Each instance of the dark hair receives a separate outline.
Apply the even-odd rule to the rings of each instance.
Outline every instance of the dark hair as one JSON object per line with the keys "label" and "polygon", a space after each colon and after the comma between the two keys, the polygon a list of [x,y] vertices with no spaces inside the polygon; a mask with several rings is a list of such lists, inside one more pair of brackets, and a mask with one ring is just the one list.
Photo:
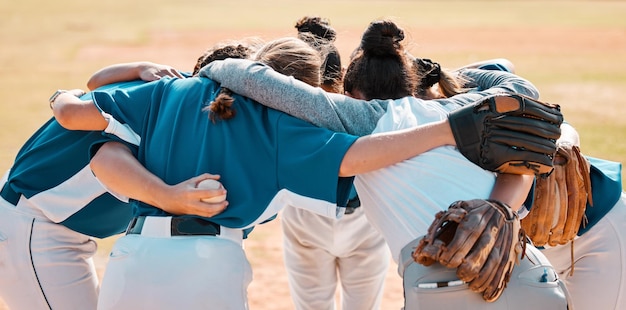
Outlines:
{"label": "dark hair", "polygon": [[418,76],[420,79],[418,88],[424,89],[429,88],[438,83],[441,77],[441,66],[437,63],[429,59],[415,58],[415,63]]}
{"label": "dark hair", "polygon": [[373,21],[363,34],[360,45],[355,52],[352,60],[346,71],[344,78],[344,90],[349,92],[360,91],[366,99],[397,99],[413,95],[417,82],[416,74],[413,68],[412,59],[408,57],[402,44],[405,32],[390,20]]}
{"label": "dark hair", "polygon": [[214,46],[206,50],[198,59],[195,65],[192,75],[195,76],[197,75],[200,69],[213,61],[218,60],[223,60],[227,58],[237,58],[246,59],[250,57],[255,51],[253,47],[246,45],[238,43],[232,43],[234,44],[218,45]]}
{"label": "dark hair", "polygon": [[304,33],[310,33],[314,35],[319,38],[332,42],[336,39],[336,31],[331,27],[328,19],[319,17],[305,16],[296,22],[295,28],[297,29],[299,34]]}
{"label": "dark hair", "polygon": [[295,27],[298,32],[298,38],[306,42],[320,53],[323,60],[322,67],[322,86],[325,90],[338,93],[342,93],[342,75],[343,75],[340,55],[338,50],[334,44],[336,37],[336,31],[331,27],[328,19],[317,17],[306,16],[297,21]]}
{"label": "dark hair", "polygon": [[[250,57],[255,51],[253,45],[246,45],[248,44],[233,42],[235,43],[224,43],[218,44],[206,50],[198,59],[194,68],[193,76],[197,76],[200,69],[215,60],[222,60],[228,58],[240,58],[245,59]],[[220,91],[216,97],[204,110],[210,111],[209,117],[214,123],[216,118],[223,119],[229,119],[235,116],[236,112],[232,107],[233,102],[232,91],[226,88],[221,88]]]}
{"label": "dark hair", "polygon": [[458,94],[467,92],[468,89],[461,86],[466,83],[465,79],[457,76],[445,70],[443,70],[439,64],[429,59],[425,59],[415,58],[415,65],[416,75],[419,82],[416,88],[415,96],[422,98],[426,95],[427,90],[437,84],[439,85],[439,90],[444,97],[451,97]]}

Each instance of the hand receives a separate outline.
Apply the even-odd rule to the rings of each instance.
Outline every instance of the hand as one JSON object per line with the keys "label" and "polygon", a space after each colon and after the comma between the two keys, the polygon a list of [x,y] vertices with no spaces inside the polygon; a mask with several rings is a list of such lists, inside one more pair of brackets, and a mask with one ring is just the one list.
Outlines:
{"label": "hand", "polygon": [[484,169],[501,173],[545,175],[550,173],[553,169],[553,158],[557,148],[556,141],[561,135],[560,125],[563,121],[563,116],[560,110],[560,106],[543,102],[520,94],[507,94],[503,93],[486,97],[473,103],[451,112],[448,119],[459,151],[472,162]]}
{"label": "hand", "polygon": [[169,187],[166,191],[160,193],[162,197],[159,198],[159,208],[174,215],[196,215],[206,217],[212,217],[222,212],[228,205],[228,201],[216,203],[208,203],[200,200],[226,194],[226,189],[220,189],[212,190],[204,189],[200,189],[196,187],[199,182],[206,179],[211,179],[218,180],[221,176],[205,173]]}
{"label": "hand", "polygon": [[86,92],[81,89],[77,89],[67,90],[58,89],[49,99],[49,106],[52,110],[53,108],[54,103],[59,96],[66,94],[70,94],[76,97],[80,97],[84,95],[85,93]]}
{"label": "hand", "polygon": [[163,77],[167,76],[171,77],[184,78],[176,69],[170,66],[149,62],[145,62],[140,65],[140,73],[139,75],[141,80],[148,81],[153,81],[161,79]]}

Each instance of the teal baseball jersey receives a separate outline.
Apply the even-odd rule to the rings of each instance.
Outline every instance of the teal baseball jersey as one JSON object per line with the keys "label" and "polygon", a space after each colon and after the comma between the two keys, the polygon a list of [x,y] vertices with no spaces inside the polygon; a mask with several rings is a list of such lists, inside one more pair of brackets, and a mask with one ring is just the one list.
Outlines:
{"label": "teal baseball jersey", "polygon": [[[132,211],[128,203],[117,199],[109,193],[94,176],[89,167],[89,147],[99,141],[110,140],[100,132],[80,131],[71,131],[65,129],[52,117],[31,136],[18,152],[2,191],[4,198],[8,200],[19,199],[20,195],[25,198],[51,220],[78,232],[95,237],[102,238],[123,232],[132,217]],[[103,92],[130,85],[144,84],[140,81],[114,84],[98,89]],[[89,99],[92,95],[88,93],[83,97]]]}
{"label": "teal baseball jersey", "polygon": [[[169,184],[175,184],[202,173],[210,173],[222,175],[220,180],[228,191],[229,206],[221,213],[211,218],[212,222],[231,228],[243,228],[272,219],[276,212],[265,212],[278,191],[285,190],[304,196],[327,201],[343,206],[347,203],[353,178],[339,178],[338,174],[343,156],[357,137],[322,129],[278,111],[270,109],[246,98],[236,95],[233,105],[236,115],[233,119],[211,121],[206,109],[220,91],[220,85],[206,78],[165,79],[112,92],[93,92],[93,98],[97,107],[134,131],[142,138],[137,151],[137,158],[146,168]],[[166,212],[144,203],[133,201],[135,215],[168,216]]]}

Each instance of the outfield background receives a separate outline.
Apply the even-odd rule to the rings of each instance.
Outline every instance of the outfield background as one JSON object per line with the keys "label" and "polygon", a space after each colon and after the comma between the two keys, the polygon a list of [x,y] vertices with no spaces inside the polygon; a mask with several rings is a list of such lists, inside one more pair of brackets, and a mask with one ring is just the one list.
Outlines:
{"label": "outfield background", "polygon": [[[567,120],[579,130],[584,154],[626,163],[626,95],[626,2],[620,1],[293,1],[134,0],[85,1],[71,0],[44,1],[28,0],[0,0],[0,169],[10,169],[15,154],[30,135],[51,116],[46,99],[58,88],[84,88],[90,75],[103,66],[119,62],[146,60],[169,64],[186,71],[191,71],[197,57],[204,49],[221,40],[257,36],[266,39],[295,34],[294,22],[304,15],[319,15],[329,18],[338,32],[337,44],[345,62],[370,20],[390,17],[405,28],[412,54],[440,62],[444,67],[453,68],[472,62],[490,58],[506,57],[516,65],[517,73],[533,82],[540,89],[542,100],[560,104]],[[255,271],[255,279],[250,288],[251,309],[292,309],[282,263],[279,224],[275,222],[256,229],[246,246]],[[390,268],[383,309],[398,309],[402,303],[402,294],[394,268]],[[114,238],[101,240],[97,260],[100,272]]]}

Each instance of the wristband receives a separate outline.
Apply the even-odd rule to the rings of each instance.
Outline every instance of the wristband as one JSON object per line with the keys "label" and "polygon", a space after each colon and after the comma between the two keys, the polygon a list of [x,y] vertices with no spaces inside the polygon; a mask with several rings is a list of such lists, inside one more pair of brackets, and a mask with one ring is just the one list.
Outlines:
{"label": "wristband", "polygon": [[53,106],[54,102],[60,94],[68,92],[67,90],[63,90],[59,89],[49,98],[49,105],[52,110],[53,108]]}

